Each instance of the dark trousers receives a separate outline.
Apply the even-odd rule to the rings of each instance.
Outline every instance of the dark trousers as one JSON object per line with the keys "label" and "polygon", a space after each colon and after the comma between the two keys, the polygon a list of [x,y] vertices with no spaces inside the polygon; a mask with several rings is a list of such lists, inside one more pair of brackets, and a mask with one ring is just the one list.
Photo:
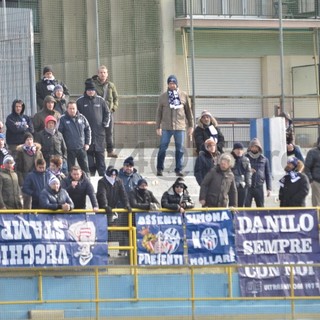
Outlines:
{"label": "dark trousers", "polygon": [[100,151],[90,150],[90,148],[87,152],[89,169],[91,175],[95,175],[96,171],[98,171],[99,176],[103,176],[106,170],[105,159],[105,153],[104,151]]}
{"label": "dark trousers", "polygon": [[83,149],[73,150],[69,150],[68,148],[67,153],[67,157],[68,169],[71,170],[71,167],[75,165],[77,159],[78,164],[82,170],[83,171],[88,175],[89,175],[89,170],[88,163],[87,152]]}
{"label": "dark trousers", "polygon": [[264,195],[263,184],[262,186],[258,186],[249,188],[248,191],[247,197],[245,203],[245,207],[251,207],[252,205],[252,201],[254,198],[256,205],[256,207],[264,207]]}
{"label": "dark trousers", "polygon": [[247,197],[248,189],[247,187],[244,188],[240,186],[237,188],[238,196],[238,207],[243,207],[245,206],[245,202]]}
{"label": "dark trousers", "polygon": [[113,113],[110,112],[110,120],[109,127],[105,128],[106,138],[106,149],[108,153],[110,153],[112,152],[114,148],[113,141],[113,123],[114,125]]}

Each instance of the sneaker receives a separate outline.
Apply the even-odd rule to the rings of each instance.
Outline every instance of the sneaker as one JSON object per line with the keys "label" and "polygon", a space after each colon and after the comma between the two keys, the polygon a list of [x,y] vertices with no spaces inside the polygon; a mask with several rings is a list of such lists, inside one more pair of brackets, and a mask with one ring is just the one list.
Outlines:
{"label": "sneaker", "polygon": [[180,177],[184,177],[184,173],[180,172],[182,171],[177,171],[176,174],[176,176]]}
{"label": "sneaker", "polygon": [[158,170],[156,175],[159,176],[163,176],[163,172],[160,170]]}
{"label": "sneaker", "polygon": [[107,156],[113,158],[118,158],[118,155],[112,151],[113,152],[109,152],[108,151]]}

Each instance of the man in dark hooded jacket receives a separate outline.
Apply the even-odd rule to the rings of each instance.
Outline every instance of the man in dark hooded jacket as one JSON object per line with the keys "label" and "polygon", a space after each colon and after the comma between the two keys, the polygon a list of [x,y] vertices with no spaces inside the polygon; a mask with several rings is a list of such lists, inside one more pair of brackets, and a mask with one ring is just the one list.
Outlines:
{"label": "man in dark hooded jacket", "polygon": [[96,89],[94,84],[91,78],[86,80],[85,85],[85,91],[83,96],[82,96],[76,101],[79,112],[85,116],[89,123],[91,128],[92,139],[90,147],[87,151],[90,174],[93,176],[95,175],[96,171],[98,171],[99,176],[103,176],[105,172],[106,168],[105,161],[105,149],[106,147],[105,128],[109,126],[110,116],[109,109],[104,99],[96,94]]}
{"label": "man in dark hooded jacket", "polygon": [[16,147],[19,145],[24,143],[24,135],[28,132],[34,134],[34,128],[30,117],[24,114],[25,109],[25,105],[23,101],[19,99],[15,99],[12,104],[11,113],[7,116],[6,121],[6,142],[10,151],[15,159]]}
{"label": "man in dark hooded jacket", "polygon": [[175,182],[162,196],[161,200],[161,204],[162,208],[164,208],[178,212],[183,213],[188,209],[192,209],[194,206],[194,202],[191,198],[187,189],[184,178],[178,177]]}
{"label": "man in dark hooded jacket", "polygon": [[[131,208],[129,202],[129,200],[121,179],[118,178],[118,171],[113,166],[109,166],[106,171],[103,177],[98,181],[97,192],[97,197],[99,208],[106,210],[108,222],[108,226],[128,226],[128,217],[127,213],[118,213],[112,210],[116,208],[124,208],[131,212]],[[119,231],[115,232],[109,232],[108,237],[109,241],[119,241],[120,246],[128,245],[128,231]]]}
{"label": "man in dark hooded jacket", "polygon": [[266,183],[267,193],[268,198],[271,194],[272,186],[272,176],[270,168],[269,161],[263,154],[263,150],[260,142],[257,138],[253,138],[250,142],[246,156],[250,161],[252,173],[251,186],[248,190],[245,207],[251,207],[253,198],[254,199],[257,207],[264,207],[264,183]]}

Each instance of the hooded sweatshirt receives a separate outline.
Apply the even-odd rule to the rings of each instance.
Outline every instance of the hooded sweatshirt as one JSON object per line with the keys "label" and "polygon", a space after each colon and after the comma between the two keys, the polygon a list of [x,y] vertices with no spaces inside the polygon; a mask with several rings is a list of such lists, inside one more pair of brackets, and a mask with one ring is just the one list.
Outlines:
{"label": "hooded sweatshirt", "polygon": [[17,99],[15,99],[12,104],[11,112],[8,116],[6,120],[6,143],[10,145],[18,145],[24,143],[24,134],[27,132],[33,133],[34,131],[33,125],[31,121],[30,117],[24,114],[25,109],[25,105],[26,104],[22,103],[22,110],[20,114],[16,113],[15,108],[16,103],[21,101]]}

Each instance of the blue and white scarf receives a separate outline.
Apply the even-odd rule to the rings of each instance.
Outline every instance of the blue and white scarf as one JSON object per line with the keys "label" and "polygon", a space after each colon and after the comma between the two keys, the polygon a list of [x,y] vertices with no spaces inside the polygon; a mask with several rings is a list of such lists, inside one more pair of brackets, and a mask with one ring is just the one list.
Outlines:
{"label": "blue and white scarf", "polygon": [[183,105],[181,103],[180,98],[178,92],[178,90],[168,90],[168,95],[170,108],[175,109],[179,109],[183,107]]}

